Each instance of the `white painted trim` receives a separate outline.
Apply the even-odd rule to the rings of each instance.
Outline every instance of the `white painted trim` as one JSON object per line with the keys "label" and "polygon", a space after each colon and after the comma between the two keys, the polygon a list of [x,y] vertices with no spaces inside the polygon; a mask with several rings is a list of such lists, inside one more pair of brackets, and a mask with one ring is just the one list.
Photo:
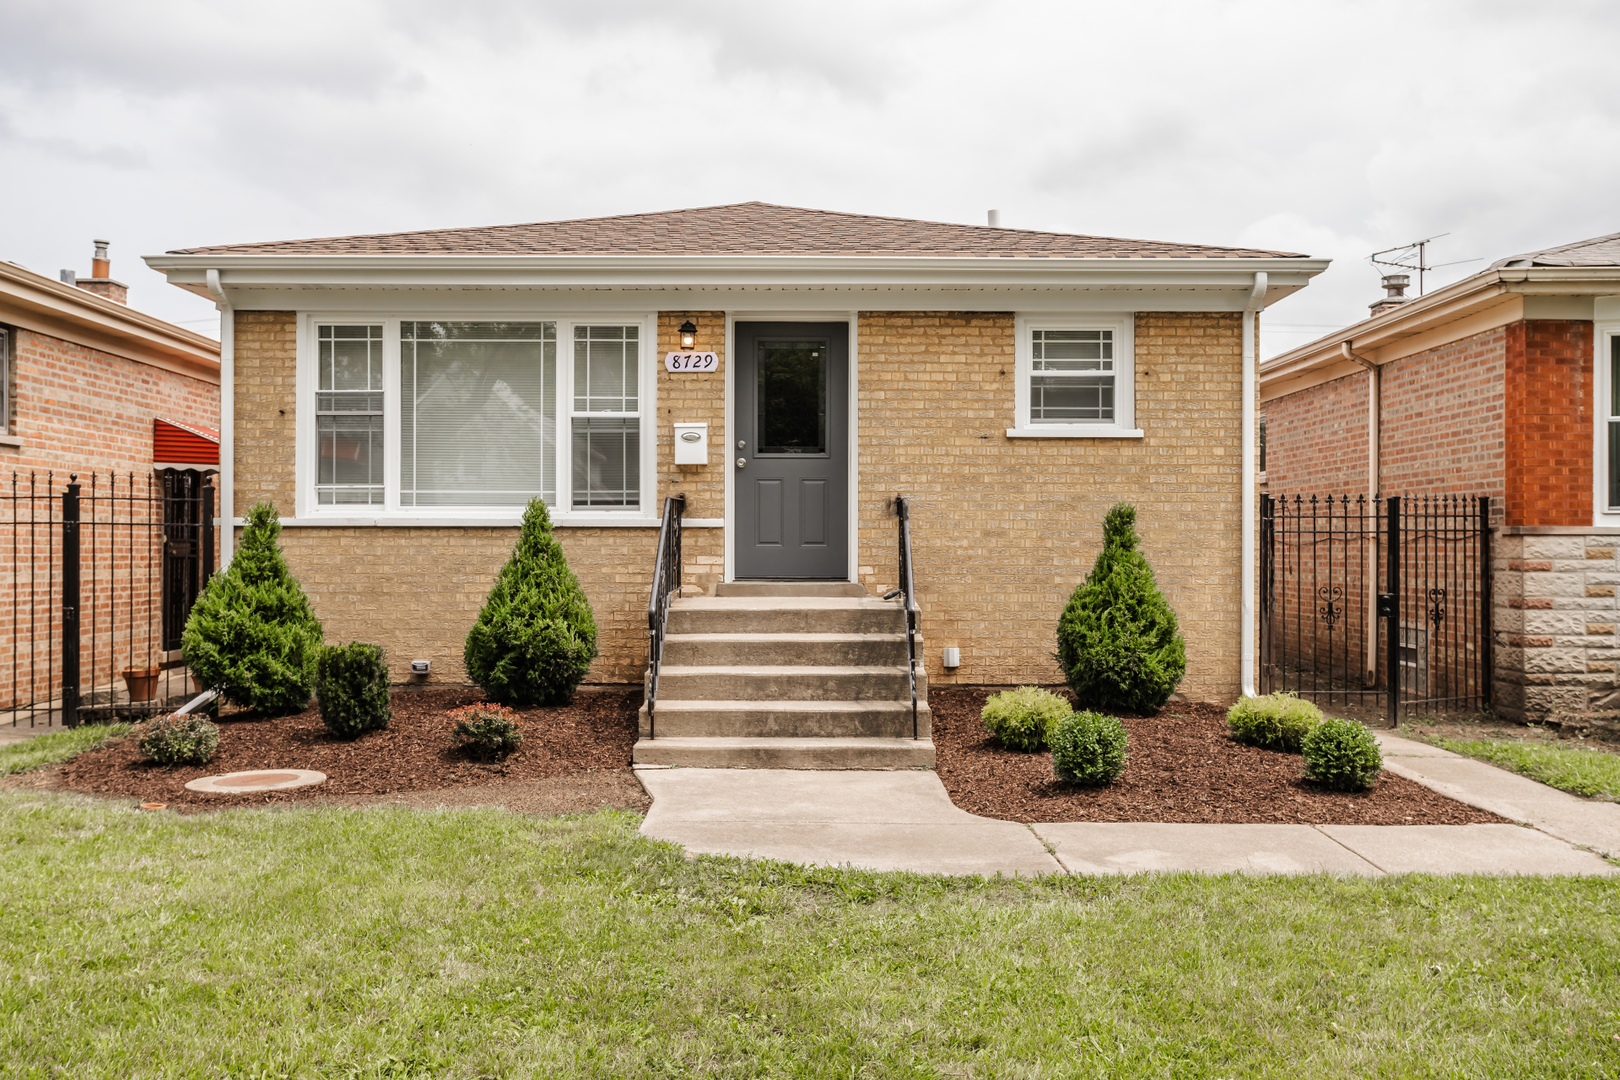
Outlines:
{"label": "white painted trim", "polygon": [[[724,470],[724,518],[730,527],[736,523],[733,457],[736,452],[736,436],[734,386],[736,366],[735,331],[735,313],[728,310],[725,315],[724,337],[726,356],[723,385],[725,438],[723,442],[721,463]],[[735,544],[737,528],[727,527],[724,532],[722,581],[730,583],[735,580]]]}
{"label": "white painted trim", "polygon": [[[1135,428],[1135,385],[1134,312],[1104,313],[1076,312],[1070,316],[1022,313],[1015,314],[1015,427],[1007,430],[1008,438],[1142,437],[1142,432]],[[1110,330],[1114,334],[1115,420],[1110,424],[1035,424],[1030,421],[1030,383],[1033,373],[1032,331],[1049,329]]]}
{"label": "white painted trim", "polygon": [[1259,375],[1258,370],[1258,314],[1264,308],[1269,287],[1268,274],[1258,270],[1254,275],[1249,304],[1242,314],[1242,350],[1240,359],[1242,384],[1241,427],[1240,594],[1240,692],[1247,697],[1257,693],[1256,672],[1256,618],[1255,603],[1257,580],[1258,515],[1256,481],[1257,467]]}
{"label": "white painted trim", "polygon": [[[347,528],[370,527],[437,528],[518,528],[521,524],[521,512],[510,515],[474,516],[444,516],[400,514],[363,517],[330,515],[279,518],[281,525],[288,528]],[[552,520],[553,527],[559,529],[584,528],[641,528],[657,530],[661,525],[661,519],[640,514],[605,514],[598,516],[584,514],[558,515]],[[683,528],[724,528],[723,519],[695,519],[683,519]],[[238,518],[233,520],[236,526],[245,526],[246,519]]]}
{"label": "white painted trim", "polygon": [[1005,433],[1007,438],[1113,438],[1134,439],[1146,437],[1143,429],[1129,429],[1113,425],[1067,425],[1045,424],[1019,428],[1008,428]]}
{"label": "white painted trim", "polygon": [[859,445],[859,381],[858,377],[859,333],[859,312],[850,312],[848,316],[849,327],[848,364],[846,384],[849,410],[848,427],[848,543],[848,582],[859,583],[859,498],[860,492]]}
{"label": "white painted trim", "polygon": [[[1610,510],[1608,506],[1607,427],[1610,413],[1604,408],[1594,408],[1593,453],[1593,522],[1595,527],[1609,527],[1620,526],[1620,509]],[[1612,403],[1614,388],[1612,384],[1610,340],[1620,336],[1620,320],[1595,320],[1593,333],[1594,357],[1594,401],[1600,403]]]}
{"label": "white painted trim", "polygon": [[[234,346],[235,342],[234,311],[230,298],[224,291],[219,269],[211,267],[205,269],[207,293],[216,301],[216,308],[220,313],[220,465],[219,504],[222,517],[234,514],[234,461],[235,407]],[[234,533],[232,529],[221,529],[218,534],[220,550],[219,571],[229,566],[234,550]]]}
{"label": "white painted trim", "polygon": [[[554,323],[556,328],[557,388],[556,507],[552,509],[553,522],[560,527],[617,527],[617,519],[630,528],[648,520],[658,525],[657,452],[656,312],[646,310],[583,312],[550,306],[484,311],[448,310],[441,307],[384,312],[373,310],[299,311],[296,323],[295,402],[295,519],[300,528],[328,520],[344,525],[402,523],[408,525],[500,524],[507,521],[506,508],[449,507],[443,517],[422,508],[403,508],[400,504],[401,450],[402,446],[400,325],[402,321],[505,321]],[[639,415],[641,427],[641,488],[639,508],[619,511],[575,511],[566,509],[572,498],[571,460],[573,404],[573,328],[577,325],[635,325],[639,332]],[[381,325],[383,329],[384,399],[384,504],[369,514],[355,514],[355,506],[320,506],[316,500],[317,460],[314,450],[313,398],[318,364],[317,325]],[[513,522],[521,516],[521,508],[513,508]],[[226,441],[222,432],[222,462]]]}

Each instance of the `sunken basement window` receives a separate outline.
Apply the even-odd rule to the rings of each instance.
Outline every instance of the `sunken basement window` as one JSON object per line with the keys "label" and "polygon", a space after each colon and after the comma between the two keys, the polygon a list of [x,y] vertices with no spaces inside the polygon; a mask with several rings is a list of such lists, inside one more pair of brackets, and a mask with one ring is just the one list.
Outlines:
{"label": "sunken basement window", "polygon": [[547,504],[556,505],[557,439],[557,334],[554,322],[483,322],[421,321],[400,323],[401,418],[400,507],[521,507],[538,492]]}
{"label": "sunken basement window", "polygon": [[1032,331],[1030,394],[1030,423],[1037,424],[1113,423],[1115,419],[1115,399],[1116,379],[1113,331],[1108,329],[1037,329]]}
{"label": "sunken basement window", "polygon": [[636,508],[640,502],[640,456],[639,329],[634,326],[581,326],[574,327],[573,409],[571,417],[572,507],[577,510]]}
{"label": "sunken basement window", "polygon": [[315,422],[318,441],[317,501],[321,505],[381,505],[384,500],[384,435],[382,354],[383,328],[379,325],[323,325],[318,331],[318,379]]}

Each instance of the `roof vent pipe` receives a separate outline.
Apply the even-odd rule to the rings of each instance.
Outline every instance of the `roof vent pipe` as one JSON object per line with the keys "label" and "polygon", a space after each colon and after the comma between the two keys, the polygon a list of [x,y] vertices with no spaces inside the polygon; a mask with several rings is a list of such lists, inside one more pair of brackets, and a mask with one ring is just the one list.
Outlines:
{"label": "roof vent pipe", "polygon": [[101,239],[93,240],[94,247],[91,277],[99,279],[110,278],[110,260],[108,250],[110,241]]}
{"label": "roof vent pipe", "polygon": [[1001,227],[1000,218],[1000,211],[997,209],[992,209],[987,212],[988,222],[988,227],[997,228]]}

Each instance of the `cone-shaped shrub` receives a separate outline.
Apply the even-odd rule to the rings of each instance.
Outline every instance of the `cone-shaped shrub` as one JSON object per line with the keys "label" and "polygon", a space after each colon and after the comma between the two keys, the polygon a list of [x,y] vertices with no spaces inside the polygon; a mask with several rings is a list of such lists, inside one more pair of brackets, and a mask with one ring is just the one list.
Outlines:
{"label": "cone-shaped shrub", "polygon": [[1135,507],[1121,502],[1110,509],[1104,523],[1105,540],[1089,578],[1074,591],[1058,625],[1058,661],[1082,708],[1150,713],[1165,704],[1186,671],[1185,644],[1178,631],[1177,618],[1158,589],[1151,568],[1138,548],[1139,538],[1134,528]]}
{"label": "cone-shaped shrub", "polygon": [[529,502],[514,554],[499,572],[478,619],[466,638],[463,657],[468,674],[492,699],[511,707],[568,703],[597,653],[597,632],[590,604],[552,531],[547,508],[540,499]]}
{"label": "cone-shaped shrub", "polygon": [[391,718],[389,673],[384,648],[374,644],[352,642],[346,646],[340,645],[325,646],[319,654],[317,664],[316,694],[321,716],[328,730],[340,738],[353,739],[369,731],[387,727]]}
{"label": "cone-shaped shrub", "polygon": [[313,694],[317,658],[323,643],[322,628],[301,588],[289,570],[277,543],[280,527],[274,505],[262,502],[252,508],[239,546],[229,566],[209,581],[195,602],[181,638],[185,662],[202,685],[219,688],[226,699],[265,715],[283,715],[304,709]]}

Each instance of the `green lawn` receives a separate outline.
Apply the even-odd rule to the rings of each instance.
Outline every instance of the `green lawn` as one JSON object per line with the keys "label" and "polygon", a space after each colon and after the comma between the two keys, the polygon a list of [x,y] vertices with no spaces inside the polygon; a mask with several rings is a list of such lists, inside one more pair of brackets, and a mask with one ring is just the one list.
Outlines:
{"label": "green lawn", "polygon": [[1620,1072],[1620,888],[1605,880],[1244,878],[1185,875],[1015,882],[810,870],[772,863],[692,858],[638,836],[634,814],[537,819],[495,811],[322,810],[244,811],[183,817],[70,797],[1,790],[0,1075],[49,1077],[492,1076],[1159,1077],[1612,1077]]}
{"label": "green lawn", "polygon": [[62,762],[75,755],[128,732],[132,726],[128,724],[105,724],[101,725],[86,725],[32,737],[20,742],[0,746],[0,777],[50,764]]}
{"label": "green lawn", "polygon": [[1463,740],[1434,736],[1430,741],[1445,749],[1480,759],[1574,794],[1620,802],[1620,754],[1587,748],[1577,744],[1519,740]]}

